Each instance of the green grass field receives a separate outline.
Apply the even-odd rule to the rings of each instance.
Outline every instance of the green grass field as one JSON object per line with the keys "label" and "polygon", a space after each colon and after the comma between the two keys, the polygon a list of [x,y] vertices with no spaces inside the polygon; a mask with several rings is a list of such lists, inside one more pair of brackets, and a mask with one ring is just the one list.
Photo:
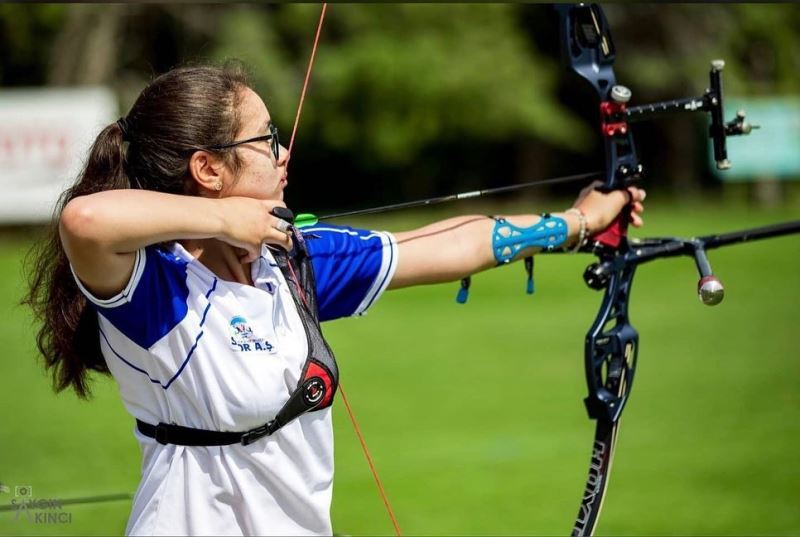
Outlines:
{"label": "green grass field", "polygon": [[[521,264],[476,275],[467,306],[455,304],[456,283],[388,293],[366,317],[329,323],[325,328],[342,368],[342,383],[358,418],[405,534],[482,535],[567,534],[572,526],[585,481],[594,426],[584,411],[583,340],[602,296],[586,288],[580,277],[589,256],[542,256],[537,259],[536,295],[524,295],[525,276]],[[598,533],[610,535],[791,535],[800,534],[800,353],[798,347],[800,235],[711,251],[711,264],[727,288],[726,300],[715,308],[704,307],[695,296],[696,271],[690,258],[667,260],[639,268],[631,301],[631,317],[640,334],[639,366],[632,397],[623,419],[613,470]],[[132,435],[133,422],[123,409],[111,380],[98,381],[92,403],[79,402],[70,394],[54,395],[36,361],[29,313],[15,305],[23,291],[20,261],[29,244],[8,238],[0,246],[0,339],[4,353],[0,373],[0,479],[11,491],[0,494],[0,504],[9,504],[16,485],[31,485],[34,497],[59,499],[134,491],[139,478],[139,449]],[[341,401],[335,407],[337,469],[333,509],[334,528],[338,534],[390,534],[392,529]],[[797,206],[767,211],[736,205],[659,206],[648,206],[646,235],[698,235],[798,218]],[[119,501],[85,506],[64,506],[72,521],[62,524],[32,524],[10,512],[0,513],[0,534],[92,535],[123,533],[131,502]],[[359,223],[396,230],[428,220],[434,213],[415,214]]]}

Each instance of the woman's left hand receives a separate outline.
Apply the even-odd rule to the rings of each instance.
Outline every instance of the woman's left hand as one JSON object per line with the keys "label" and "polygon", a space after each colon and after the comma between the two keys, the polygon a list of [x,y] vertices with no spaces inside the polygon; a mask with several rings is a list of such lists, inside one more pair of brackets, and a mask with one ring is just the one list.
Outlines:
{"label": "woman's left hand", "polygon": [[640,227],[644,224],[641,214],[644,210],[643,203],[646,196],[645,190],[637,187],[629,187],[624,190],[617,190],[607,193],[599,192],[596,187],[603,184],[599,181],[591,184],[581,191],[573,206],[581,210],[586,217],[588,234],[593,235],[605,230],[626,206],[631,205],[631,224],[635,227]]}

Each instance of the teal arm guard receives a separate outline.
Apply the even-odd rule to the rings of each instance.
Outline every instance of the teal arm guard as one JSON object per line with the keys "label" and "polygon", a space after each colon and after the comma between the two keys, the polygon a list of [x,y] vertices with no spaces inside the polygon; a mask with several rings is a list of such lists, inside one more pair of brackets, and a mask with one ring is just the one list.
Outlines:
{"label": "teal arm guard", "polygon": [[566,242],[568,234],[568,226],[564,219],[545,213],[539,222],[529,227],[523,228],[513,225],[503,218],[495,218],[495,225],[492,236],[492,246],[495,258],[499,264],[509,263],[521,250],[531,247],[537,247],[550,252],[560,247]]}

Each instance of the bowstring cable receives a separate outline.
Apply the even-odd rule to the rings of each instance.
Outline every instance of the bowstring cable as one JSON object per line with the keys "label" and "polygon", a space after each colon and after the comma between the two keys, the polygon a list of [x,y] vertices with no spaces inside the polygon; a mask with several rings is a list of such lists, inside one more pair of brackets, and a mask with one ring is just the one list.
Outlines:
{"label": "bowstring cable", "polygon": [[[307,90],[311,75],[320,36],[327,7],[327,3],[323,3],[313,45],[308,64],[304,82],[296,115],[288,148],[289,154],[289,159],[291,159],[291,153],[293,146]],[[288,169],[288,161],[287,166]]]}
{"label": "bowstring cable", "polygon": [[[379,492],[397,536],[401,537],[401,531],[397,520],[367,446],[366,442],[340,382],[339,389],[350,419]],[[322,28],[327,7],[327,3],[323,3],[304,82],[288,148],[289,160],[291,160],[291,154],[309,82]],[[285,168],[288,168],[288,160]]]}
{"label": "bowstring cable", "polygon": [[371,471],[388,514],[394,527],[395,532],[398,537],[402,536],[399,524],[392,508],[389,502],[388,497],[384,489],[362,433],[345,393],[341,382],[339,382],[339,391],[352,423]]}

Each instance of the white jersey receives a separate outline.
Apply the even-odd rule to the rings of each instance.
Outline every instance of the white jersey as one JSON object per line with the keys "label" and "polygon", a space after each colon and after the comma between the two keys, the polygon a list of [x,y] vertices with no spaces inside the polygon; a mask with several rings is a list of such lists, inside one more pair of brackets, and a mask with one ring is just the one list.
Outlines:
{"label": "white jersey", "polygon": [[[296,386],[307,355],[307,337],[286,282],[266,245],[250,270],[255,287],[221,280],[177,243],[166,249],[149,247],[138,250],[130,283],[116,296],[102,301],[77,282],[98,313],[101,349],[130,415],[150,424],[167,423],[216,431],[243,431],[257,427],[272,419]],[[302,415],[273,434],[248,445],[186,447],[162,444],[134,430],[142,449],[142,479],[135,496],[126,535],[269,535],[332,534],[330,512],[333,472],[333,442],[331,408]],[[321,321],[362,313],[382,294],[391,279],[397,263],[397,246],[392,234],[323,225],[303,230],[314,267]]]}

